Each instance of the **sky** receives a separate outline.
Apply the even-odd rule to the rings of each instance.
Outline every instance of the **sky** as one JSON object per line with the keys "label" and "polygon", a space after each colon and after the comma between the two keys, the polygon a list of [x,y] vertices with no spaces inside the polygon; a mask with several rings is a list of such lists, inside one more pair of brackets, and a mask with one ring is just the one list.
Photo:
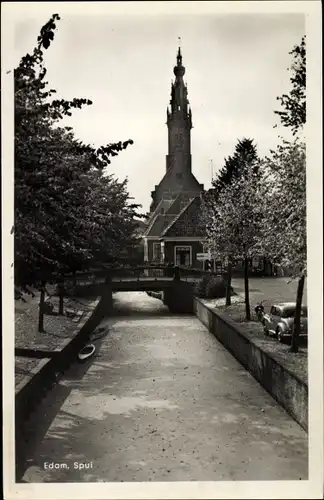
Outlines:
{"label": "sky", "polygon": [[78,4],[79,11],[61,12],[63,4],[53,3],[45,9],[35,9],[16,11],[14,23],[14,46],[13,65],[17,64],[20,58],[34,47],[40,29],[54,11],[61,15],[54,41],[44,57],[50,87],[57,90],[57,96],[69,99],[84,97],[93,100],[93,105],[76,111],[65,123],[73,127],[76,135],[85,142],[99,145],[132,138],[135,143],[112,160],[109,171],[121,179],[128,178],[130,194],[146,213],[149,209],[151,192],[164,175],[166,167],[167,143],[166,109],[170,99],[171,82],[180,37],[194,127],[191,134],[192,152],[192,170],[199,182],[210,188],[211,175],[223,166],[225,157],[232,154],[237,141],[245,137],[254,139],[260,156],[266,155],[278,142],[278,134],[284,132],[282,128],[272,128],[279,121],[273,111],[280,105],[276,97],[290,90],[288,67],[291,63],[290,51],[305,33],[304,16],[300,14],[245,13],[204,12],[192,14],[187,2],[182,2],[181,12],[166,11],[157,15],[140,12],[120,15],[108,7],[102,12],[82,11],[82,2]]}

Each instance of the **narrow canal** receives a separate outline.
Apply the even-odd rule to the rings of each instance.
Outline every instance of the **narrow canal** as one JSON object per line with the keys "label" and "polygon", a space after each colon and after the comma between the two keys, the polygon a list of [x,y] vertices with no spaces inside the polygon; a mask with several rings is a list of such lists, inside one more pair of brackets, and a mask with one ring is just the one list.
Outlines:
{"label": "narrow canal", "polygon": [[28,423],[28,441],[25,466],[20,478],[26,482],[65,482],[156,481],[277,480],[307,479],[307,435],[237,361],[223,347],[194,316],[171,315],[160,301],[140,292],[116,294],[114,315],[102,322],[109,333],[96,343],[98,348],[95,357],[83,365],[75,362],[43,401]]}

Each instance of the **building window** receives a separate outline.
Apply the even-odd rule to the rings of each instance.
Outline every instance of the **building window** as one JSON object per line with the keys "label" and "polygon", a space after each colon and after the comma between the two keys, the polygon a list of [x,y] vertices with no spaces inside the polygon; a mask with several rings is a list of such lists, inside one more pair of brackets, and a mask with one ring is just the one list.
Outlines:
{"label": "building window", "polygon": [[175,251],[175,265],[180,266],[191,266],[192,264],[192,247],[190,246],[175,246],[174,253]]}
{"label": "building window", "polygon": [[161,246],[160,242],[154,242],[153,245],[153,260],[158,261],[160,261],[161,257]]}

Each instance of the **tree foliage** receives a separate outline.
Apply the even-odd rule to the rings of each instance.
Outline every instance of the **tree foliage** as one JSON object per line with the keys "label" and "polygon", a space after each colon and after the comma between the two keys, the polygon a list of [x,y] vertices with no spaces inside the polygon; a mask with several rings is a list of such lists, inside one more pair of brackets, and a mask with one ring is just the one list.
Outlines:
{"label": "tree foliage", "polygon": [[307,268],[306,199],[306,145],[297,138],[291,143],[285,140],[264,160],[263,164],[266,174],[263,184],[263,198],[265,222],[260,240],[260,247],[264,253],[286,268],[290,269],[292,276],[299,278],[307,273]]}
{"label": "tree foliage", "polygon": [[[235,158],[235,170],[233,169],[227,178],[223,176],[227,181],[222,184],[221,189],[217,191],[217,196],[213,198],[210,196],[204,201],[202,211],[202,220],[206,228],[208,245],[220,260],[227,261],[231,264],[238,260],[242,260],[247,263],[250,258],[255,255],[263,216],[261,200],[261,182],[258,159],[255,146],[249,141],[239,141],[232,158]],[[246,290],[247,317],[249,317],[248,290]]]}
{"label": "tree foliage", "polygon": [[277,97],[284,111],[274,111],[279,116],[283,126],[291,128],[294,136],[302,128],[306,121],[306,37],[303,36],[300,44],[295,46],[290,53],[293,57],[293,61],[291,67],[287,69],[293,73],[290,80],[292,87],[288,94]]}
{"label": "tree foliage", "polygon": [[285,141],[278,146],[276,150],[271,152],[271,156],[265,159],[264,164],[267,174],[263,186],[263,209],[265,221],[260,236],[260,249],[274,261],[286,268],[292,278],[298,278],[298,286],[296,300],[296,312],[294,322],[291,351],[298,352],[298,340],[300,329],[300,316],[305,278],[307,274],[307,239],[306,216],[306,145],[297,138],[292,143]]}
{"label": "tree foliage", "polygon": [[260,184],[260,177],[252,170],[247,173],[245,177],[239,177],[232,181],[232,183],[224,188],[219,195],[216,209],[217,215],[216,219],[205,206],[207,236],[208,240],[215,245],[217,256],[222,259],[224,259],[230,256],[232,260],[239,260],[253,257],[257,250],[258,237],[263,219],[262,204]]}
{"label": "tree foliage", "polygon": [[238,141],[235,147],[234,154],[224,159],[224,165],[218,173],[216,178],[213,182],[213,186],[217,194],[224,187],[230,185],[233,180],[238,177],[244,175],[244,173],[251,168],[258,169],[257,157],[258,158],[256,146],[251,139],[244,138]]}
{"label": "tree foliage", "polygon": [[[205,212],[208,211],[210,219],[215,221],[218,215],[217,208],[219,195],[224,188],[231,185],[232,181],[242,176],[252,167],[257,174],[258,168],[258,157],[256,147],[252,139],[243,138],[236,143],[233,155],[224,159],[224,165],[218,173],[216,177],[212,182],[212,188],[204,195],[204,202]],[[202,224],[206,224],[206,212],[202,219]]]}
{"label": "tree foliage", "polygon": [[45,79],[44,52],[51,45],[59,16],[55,13],[42,28],[33,52],[23,57],[14,72],[15,92],[15,281],[17,285],[34,284],[53,272],[74,271],[113,260],[126,247],[131,246],[136,225],[134,220],[139,205],[132,204],[127,189],[127,181],[120,182],[111,175],[105,175],[105,168],[111,163],[111,158],[132,144],[132,140],[109,144],[96,148],[76,139],[70,127],[60,126],[60,120],[65,116],[70,116],[73,110],[92,104],[90,100],[83,98],[75,98],[70,101],[52,98],[56,91],[49,88]]}

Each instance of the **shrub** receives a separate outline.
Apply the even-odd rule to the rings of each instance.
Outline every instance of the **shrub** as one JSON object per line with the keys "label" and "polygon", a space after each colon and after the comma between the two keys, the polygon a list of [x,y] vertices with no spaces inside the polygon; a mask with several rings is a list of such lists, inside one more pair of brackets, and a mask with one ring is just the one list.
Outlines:
{"label": "shrub", "polygon": [[[222,298],[226,296],[226,278],[219,276],[208,275],[204,275],[195,286],[195,292],[194,292],[197,297],[204,298]],[[231,295],[234,294],[232,286],[231,288]]]}
{"label": "shrub", "polygon": [[206,275],[205,275],[195,284],[195,288],[194,293],[197,297],[203,298],[206,298],[206,288],[211,278],[210,276]]}
{"label": "shrub", "polygon": [[207,284],[206,289],[206,298],[221,298],[226,296],[226,282],[224,278],[222,277],[212,277]]}

